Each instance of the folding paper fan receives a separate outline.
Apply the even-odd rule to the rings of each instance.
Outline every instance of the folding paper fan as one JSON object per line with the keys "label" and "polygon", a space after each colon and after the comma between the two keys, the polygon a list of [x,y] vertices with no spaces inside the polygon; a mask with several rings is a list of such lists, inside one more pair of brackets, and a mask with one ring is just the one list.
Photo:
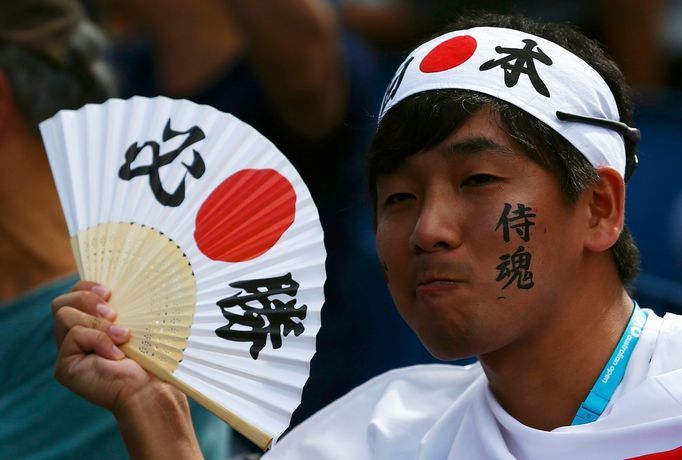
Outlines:
{"label": "folding paper fan", "polygon": [[154,374],[172,383],[265,449],[288,427],[309,373],[324,300],[325,252],[318,212],[303,181],[288,160],[260,133],[231,115],[183,100],[135,97],[128,100],[112,99],[101,105],[87,105],[76,111],[62,111],[40,126],[72,241],[80,277],[103,283],[112,289],[111,307],[119,314],[116,322],[131,329],[131,341],[123,347],[124,352]]}

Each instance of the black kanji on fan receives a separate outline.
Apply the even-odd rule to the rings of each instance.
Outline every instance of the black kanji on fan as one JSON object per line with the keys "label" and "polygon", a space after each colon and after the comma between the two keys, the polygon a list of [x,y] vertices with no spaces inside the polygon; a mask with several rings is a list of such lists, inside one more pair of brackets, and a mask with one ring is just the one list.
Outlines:
{"label": "black kanji on fan", "polygon": [[531,39],[524,39],[525,46],[519,49],[496,46],[495,51],[500,54],[505,54],[508,56],[498,59],[492,59],[484,63],[480,66],[479,70],[484,71],[491,69],[498,66],[504,70],[504,79],[506,86],[510,88],[516,85],[522,73],[527,75],[536,91],[543,96],[549,97],[550,93],[547,87],[538,74],[535,64],[535,60],[547,65],[552,65],[552,60],[537,46],[537,42]]}
{"label": "black kanji on fan", "polygon": [[[200,153],[193,149],[193,159],[191,164],[181,163],[187,171],[180,183],[173,192],[169,193],[164,189],[159,172],[162,167],[169,165],[187,148],[205,138],[205,134],[198,126],[194,126],[185,131],[176,131],[171,128],[169,119],[166,124],[162,136],[162,141],[166,142],[180,135],[187,135],[179,147],[166,153],[161,153],[161,146],[158,142],[151,140],[142,144],[134,143],[129,146],[125,153],[125,161],[119,170],[119,179],[128,180],[138,176],[148,175],[151,189],[156,199],[164,206],[177,207],[185,200],[185,180],[188,173],[197,180],[205,173],[205,165]],[[133,163],[147,146],[151,149],[152,157],[151,164],[132,168]]]}
{"label": "black kanji on fan", "polygon": [[224,298],[217,302],[228,324],[215,330],[216,335],[226,340],[242,342],[251,342],[250,353],[253,359],[257,359],[260,352],[265,346],[269,335],[274,349],[282,347],[282,335],[287,336],[293,331],[295,336],[299,336],[305,329],[302,321],[306,316],[307,305],[303,305],[296,309],[296,295],[300,284],[291,278],[291,273],[278,277],[238,281],[230,284],[231,287],[243,290],[232,296]]}

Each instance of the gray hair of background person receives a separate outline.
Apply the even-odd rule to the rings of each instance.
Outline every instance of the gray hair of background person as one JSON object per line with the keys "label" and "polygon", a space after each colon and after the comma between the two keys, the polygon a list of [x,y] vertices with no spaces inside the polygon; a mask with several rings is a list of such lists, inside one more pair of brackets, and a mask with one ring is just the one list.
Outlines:
{"label": "gray hair of background person", "polygon": [[78,1],[60,0],[23,0],[14,2],[0,2],[0,69],[9,83],[15,102],[28,124],[37,130],[38,124],[61,109],[77,108],[89,102],[101,102],[114,95],[115,89],[114,77],[103,59],[106,43],[104,36],[85,16]]}

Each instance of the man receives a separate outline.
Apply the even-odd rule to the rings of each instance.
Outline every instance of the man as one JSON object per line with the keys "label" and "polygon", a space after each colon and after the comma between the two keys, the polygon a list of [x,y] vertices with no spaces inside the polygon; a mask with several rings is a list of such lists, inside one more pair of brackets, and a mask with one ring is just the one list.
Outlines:
{"label": "man", "polygon": [[[38,123],[61,109],[75,109],[89,102],[103,102],[111,93],[109,75],[100,59],[103,49],[93,26],[85,19],[77,2],[68,0],[29,0],[0,3],[0,217],[0,334],[3,340],[0,350],[0,459],[72,459],[77,458],[120,459],[126,457],[126,450],[114,418],[106,411],[86,403],[57,383],[52,375],[56,351],[53,339],[53,324],[49,303],[55,297],[67,291],[77,279],[69,238],[48,162],[38,131]],[[227,455],[229,431],[221,421],[198,406],[195,412],[197,426],[206,457],[223,458]]]}
{"label": "man", "polygon": [[[390,291],[399,311],[433,355],[447,361],[476,355],[480,362],[472,366],[430,365],[395,370],[371,380],[299,425],[264,457],[271,459],[460,459],[659,458],[656,453],[680,454],[682,423],[681,318],[667,314],[664,319],[638,307],[625,288],[638,271],[638,251],[624,225],[624,182],[633,172],[638,131],[630,127],[631,110],[621,73],[597,46],[570,28],[532,23],[521,18],[481,16],[460,21],[453,30],[418,47],[401,65],[384,98],[379,126],[368,157],[370,190],[374,199],[377,248]],[[64,384],[96,403],[113,409],[131,429],[127,436],[134,456],[160,455],[166,447],[153,440],[178,430],[187,459],[195,454],[186,417],[175,417],[171,426],[141,427],[145,401],[152,398],[170,406],[178,404],[178,396],[123,356],[115,345],[126,341],[128,331],[111,330],[108,318],[96,318],[95,304],[103,299],[77,292],[54,301],[61,350],[56,373]],[[96,384],[115,378],[115,385],[95,390]],[[82,283],[78,289],[91,289],[92,283]]]}

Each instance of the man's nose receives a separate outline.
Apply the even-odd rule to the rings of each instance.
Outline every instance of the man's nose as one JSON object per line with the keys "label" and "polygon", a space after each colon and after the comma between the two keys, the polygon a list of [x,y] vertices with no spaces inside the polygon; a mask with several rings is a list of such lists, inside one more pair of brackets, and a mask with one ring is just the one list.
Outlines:
{"label": "man's nose", "polygon": [[450,199],[446,200],[442,196],[431,198],[424,202],[421,207],[418,219],[410,237],[410,246],[417,252],[435,252],[441,250],[453,249],[457,247],[461,244],[461,230],[460,219],[462,218],[457,211],[455,201]]}

